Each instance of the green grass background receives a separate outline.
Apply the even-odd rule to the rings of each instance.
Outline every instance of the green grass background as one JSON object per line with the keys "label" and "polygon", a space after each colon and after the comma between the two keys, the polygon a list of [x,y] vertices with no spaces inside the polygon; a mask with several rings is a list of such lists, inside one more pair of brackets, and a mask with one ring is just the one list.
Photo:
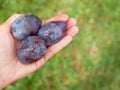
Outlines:
{"label": "green grass background", "polygon": [[0,23],[4,22],[5,20],[15,13],[31,13],[38,16],[39,17],[43,20],[45,20],[54,16],[59,13],[63,12],[67,13],[70,17],[75,17],[78,21],[78,26],[80,30],[79,34],[73,39],[72,43],[65,48],[54,56],[41,68],[27,77],[20,80],[6,87],[4,90],[120,90],[120,0],[0,0]]}

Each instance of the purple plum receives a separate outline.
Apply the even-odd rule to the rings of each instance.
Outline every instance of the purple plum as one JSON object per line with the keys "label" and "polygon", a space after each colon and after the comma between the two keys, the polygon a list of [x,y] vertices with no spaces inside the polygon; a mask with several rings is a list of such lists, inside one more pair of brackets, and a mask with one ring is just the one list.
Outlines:
{"label": "purple plum", "polygon": [[29,36],[36,35],[38,32],[40,28],[42,23],[41,19],[40,19],[37,17],[33,15],[23,15],[19,17],[12,23],[11,27],[13,36],[16,38],[14,39],[23,40]]}
{"label": "purple plum", "polygon": [[46,52],[46,47],[44,41],[39,38],[40,37],[34,36],[30,36],[28,37],[24,40],[22,41],[17,50],[17,55],[20,62],[24,64],[27,64],[40,60],[42,57]]}
{"label": "purple plum", "polygon": [[61,40],[61,39],[64,35],[66,28],[66,23],[63,21],[54,21],[49,23],[48,23],[41,27],[38,33],[38,37],[44,40],[44,41],[47,47],[48,46],[53,45],[54,44]]}

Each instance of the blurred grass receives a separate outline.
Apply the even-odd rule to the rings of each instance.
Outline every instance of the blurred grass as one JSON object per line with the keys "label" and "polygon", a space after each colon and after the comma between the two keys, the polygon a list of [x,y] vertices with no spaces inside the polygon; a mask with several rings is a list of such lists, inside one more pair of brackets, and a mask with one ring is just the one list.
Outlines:
{"label": "blurred grass", "polygon": [[59,0],[61,1],[55,0],[0,0],[0,23],[4,22],[5,20],[15,13],[31,13],[35,15],[36,15],[44,20],[54,16],[59,13],[65,12],[66,13],[71,17],[77,18],[80,31],[80,33],[74,38],[73,42],[57,54],[51,58],[51,60],[47,62],[45,66],[33,73],[27,77],[20,80],[11,85],[7,86],[4,90],[120,90],[120,1],[118,0]]}

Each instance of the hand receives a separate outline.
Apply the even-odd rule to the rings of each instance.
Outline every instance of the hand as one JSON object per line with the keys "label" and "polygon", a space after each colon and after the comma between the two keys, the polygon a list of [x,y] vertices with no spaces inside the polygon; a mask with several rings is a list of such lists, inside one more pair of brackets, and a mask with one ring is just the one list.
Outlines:
{"label": "hand", "polygon": [[78,33],[78,27],[76,25],[76,20],[74,18],[70,18],[65,14],[63,14],[59,15],[47,20],[47,21],[43,23],[46,23],[52,21],[57,21],[61,20],[66,22],[67,24],[67,31],[65,36],[62,40],[55,44],[51,46],[47,49],[47,53],[43,56],[41,60],[37,61],[37,62],[26,65],[22,64],[18,61],[18,59],[16,55],[16,49],[19,43],[19,41],[15,40],[12,35],[11,32],[10,27],[12,23],[17,17],[21,16],[21,14],[16,14],[12,16],[7,20],[7,21],[0,26],[0,88],[2,88],[15,81],[19,79],[24,77],[33,72],[45,64],[49,58],[53,56],[56,53],[66,46],[71,42],[73,37]]}

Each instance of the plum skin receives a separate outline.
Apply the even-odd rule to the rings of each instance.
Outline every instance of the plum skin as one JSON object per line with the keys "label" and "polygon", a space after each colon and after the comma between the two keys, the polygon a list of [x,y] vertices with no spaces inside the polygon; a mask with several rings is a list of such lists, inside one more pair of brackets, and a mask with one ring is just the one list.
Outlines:
{"label": "plum skin", "polygon": [[19,61],[24,64],[27,64],[40,60],[42,57],[46,52],[46,47],[44,41],[39,38],[36,36],[32,36],[28,37],[24,40],[22,41],[17,50],[17,56]]}
{"label": "plum skin", "polygon": [[62,37],[64,36],[66,28],[66,23],[63,21],[54,21],[49,23],[48,23],[41,27],[38,33],[38,37],[44,40],[44,41],[46,45],[46,46],[50,46],[56,43],[61,40]]}
{"label": "plum skin", "polygon": [[41,19],[40,19],[37,17],[33,15],[31,15],[25,14],[27,15],[23,15],[19,17],[12,23],[11,28],[12,33],[15,39],[19,40],[23,40],[29,36],[37,34],[37,33],[40,28],[42,23]]}

